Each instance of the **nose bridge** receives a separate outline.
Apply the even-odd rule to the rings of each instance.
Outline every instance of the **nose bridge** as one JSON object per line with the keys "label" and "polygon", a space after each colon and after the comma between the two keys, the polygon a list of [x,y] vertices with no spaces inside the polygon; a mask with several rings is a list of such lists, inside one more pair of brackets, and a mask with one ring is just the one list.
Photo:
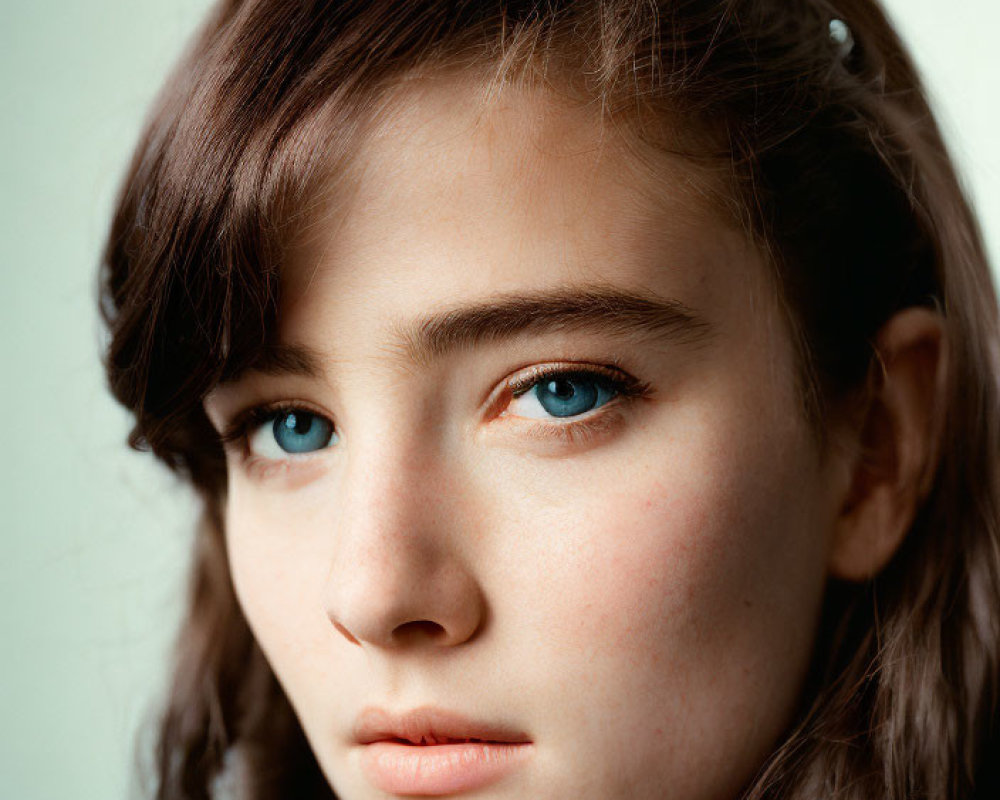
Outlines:
{"label": "nose bridge", "polygon": [[458,546],[462,523],[449,471],[441,466],[446,463],[432,443],[388,432],[371,432],[368,446],[355,440],[338,487],[336,508],[330,532],[334,542],[325,591],[326,613],[337,631],[353,644],[396,648],[421,642],[439,645],[459,644],[473,636],[484,618],[484,603],[476,577]]}

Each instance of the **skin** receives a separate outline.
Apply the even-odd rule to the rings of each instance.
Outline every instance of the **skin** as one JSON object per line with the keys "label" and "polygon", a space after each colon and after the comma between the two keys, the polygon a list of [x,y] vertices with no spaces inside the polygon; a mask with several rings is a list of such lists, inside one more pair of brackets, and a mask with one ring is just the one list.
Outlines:
{"label": "skin", "polygon": [[[251,433],[251,451],[230,447],[226,526],[235,588],[250,625],[284,687],[331,786],[347,800],[386,797],[366,780],[351,733],[356,716],[369,705],[400,712],[429,704],[522,729],[534,741],[532,757],[504,780],[475,794],[484,798],[734,798],[775,745],[795,712],[811,652],[846,480],[842,463],[822,455],[800,409],[791,337],[761,255],[708,202],[692,165],[659,156],[655,176],[638,164],[589,110],[564,106],[540,91],[510,89],[483,111],[473,86],[443,79],[406,90],[354,156],[350,191],[331,191],[285,271],[280,340],[316,350],[323,370],[318,376],[252,374],[215,390],[205,405],[219,430],[247,406],[286,400],[332,420],[339,438],[329,447],[306,456],[275,458],[269,425]],[[686,344],[596,331],[539,331],[414,363],[394,336],[400,326],[431,313],[515,293],[583,286],[637,290],[682,302],[706,321],[710,335]],[[614,366],[650,385],[649,397],[613,401],[584,415],[608,423],[590,437],[559,438],[565,419],[544,418],[526,395],[487,409],[484,399],[527,366],[566,364]]]}

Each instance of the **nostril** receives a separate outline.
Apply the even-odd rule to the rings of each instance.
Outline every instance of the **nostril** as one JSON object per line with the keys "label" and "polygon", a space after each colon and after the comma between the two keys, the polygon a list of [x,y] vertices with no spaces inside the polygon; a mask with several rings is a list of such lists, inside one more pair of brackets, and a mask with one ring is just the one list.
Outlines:
{"label": "nostril", "polygon": [[419,639],[428,639],[432,640],[441,638],[445,633],[444,627],[438,623],[430,620],[414,620],[398,625],[392,632],[392,638],[401,643],[407,642]]}

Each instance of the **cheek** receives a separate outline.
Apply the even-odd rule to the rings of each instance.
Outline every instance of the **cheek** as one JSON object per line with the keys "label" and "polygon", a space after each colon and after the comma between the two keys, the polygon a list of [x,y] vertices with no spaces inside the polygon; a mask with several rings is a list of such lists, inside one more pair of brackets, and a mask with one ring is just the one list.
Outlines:
{"label": "cheek", "polygon": [[783,486],[762,487],[755,481],[731,480],[716,470],[700,475],[680,474],[629,481],[627,490],[582,493],[577,507],[568,512],[547,514],[544,529],[570,532],[571,540],[558,545],[558,552],[537,553],[536,563],[545,567],[532,577],[546,594],[533,608],[565,614],[559,629],[571,632],[565,643],[572,650],[585,642],[572,639],[574,629],[590,646],[603,641],[613,650],[639,660],[666,650],[674,661],[705,658],[706,637],[732,642],[751,626],[760,627],[775,613],[787,615],[795,594],[807,589],[814,595],[823,573],[821,536],[811,536],[808,510],[797,504]]}
{"label": "cheek", "polygon": [[[545,565],[527,570],[522,605],[527,629],[550,632],[522,655],[534,667],[533,679],[552,688],[552,675],[561,677],[549,704],[553,722],[600,741],[612,730],[630,745],[619,754],[620,763],[634,763],[632,774],[692,776],[717,757],[751,765],[759,762],[791,713],[811,654],[813,632],[824,585],[824,539],[816,489],[820,487],[805,442],[795,432],[758,439],[729,433],[717,418],[712,425],[689,420],[680,435],[651,438],[662,445],[654,452],[632,447],[633,461],[610,470],[594,469],[560,485],[562,504],[552,496],[539,502],[536,514],[545,515],[542,530],[559,531],[567,538],[555,550],[541,538],[523,563]],[[587,686],[588,703],[571,702],[580,686]]]}
{"label": "cheek", "polygon": [[670,650],[672,660],[704,659],[707,641],[714,639],[732,645],[748,627],[760,627],[773,613],[786,613],[789,599],[813,579],[822,577],[821,549],[809,546],[808,510],[796,505],[783,486],[762,486],[747,474],[733,475],[710,469],[700,474],[676,474],[633,484],[631,488],[581,509],[587,518],[609,521],[593,531],[592,551],[573,576],[564,576],[603,600],[595,609],[607,634],[613,636],[617,647],[644,653]]}
{"label": "cheek", "polygon": [[[822,583],[825,537],[822,530],[819,477],[804,440],[793,430],[762,437],[728,435],[718,419],[688,420],[678,426],[682,435],[639,434],[636,438],[659,443],[656,448],[622,445],[632,456],[627,464],[611,456],[605,469],[599,463],[553,484],[552,475],[532,481],[517,494],[534,497],[519,530],[552,531],[553,536],[526,536],[527,546],[539,549],[526,560],[545,565],[546,580],[541,584],[572,614],[575,598],[607,624],[607,635],[625,637],[629,628],[640,623],[688,629],[710,619],[715,627],[736,617],[731,626],[739,627],[748,608],[758,616],[774,612],[773,604],[807,585]],[[538,486],[554,487],[543,494]]]}
{"label": "cheek", "polygon": [[227,546],[234,589],[248,623],[263,651],[284,684],[287,670],[306,667],[317,651],[307,645],[330,626],[323,613],[321,593],[329,563],[317,557],[315,527],[304,524],[305,513],[298,513],[291,504],[269,501],[265,495],[231,477],[226,522]]}

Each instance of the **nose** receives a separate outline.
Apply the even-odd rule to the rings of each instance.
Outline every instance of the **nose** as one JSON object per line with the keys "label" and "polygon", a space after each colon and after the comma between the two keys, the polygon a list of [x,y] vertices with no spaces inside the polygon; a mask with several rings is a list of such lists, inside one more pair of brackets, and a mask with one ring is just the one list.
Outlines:
{"label": "nose", "polygon": [[459,548],[464,532],[463,497],[446,475],[422,459],[388,455],[382,448],[382,458],[350,459],[339,483],[331,532],[334,546],[325,589],[326,614],[337,631],[351,644],[388,649],[456,646],[476,636],[486,617],[485,597],[468,560],[470,554]]}

